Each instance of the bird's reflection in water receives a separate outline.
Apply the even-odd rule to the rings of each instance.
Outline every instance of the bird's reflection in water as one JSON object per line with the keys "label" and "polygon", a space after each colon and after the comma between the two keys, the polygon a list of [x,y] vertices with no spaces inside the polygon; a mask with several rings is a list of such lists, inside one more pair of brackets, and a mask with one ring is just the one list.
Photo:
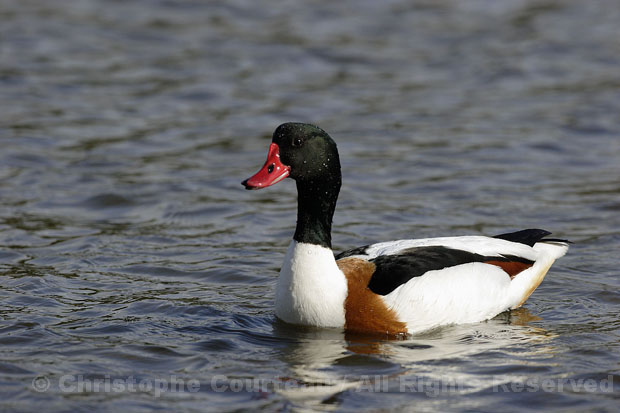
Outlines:
{"label": "bird's reflection in water", "polygon": [[[348,391],[402,391],[401,380],[410,380],[412,376],[440,379],[447,377],[457,382],[467,383],[463,390],[468,392],[489,386],[484,375],[468,373],[464,368],[469,358],[488,351],[501,351],[509,353],[512,349],[523,354],[543,353],[546,358],[556,350],[549,344],[555,335],[543,329],[529,324],[534,321],[540,321],[539,317],[531,314],[526,307],[500,314],[488,322],[442,327],[411,336],[383,336],[346,333],[339,329],[326,329],[292,326],[279,321],[274,322],[274,334],[293,342],[290,346],[282,350],[282,359],[289,364],[290,375],[279,378],[283,385],[274,390],[291,401],[309,408],[321,405],[323,410],[329,406],[337,407],[338,394]],[[506,363],[516,363],[515,359],[509,358]]]}

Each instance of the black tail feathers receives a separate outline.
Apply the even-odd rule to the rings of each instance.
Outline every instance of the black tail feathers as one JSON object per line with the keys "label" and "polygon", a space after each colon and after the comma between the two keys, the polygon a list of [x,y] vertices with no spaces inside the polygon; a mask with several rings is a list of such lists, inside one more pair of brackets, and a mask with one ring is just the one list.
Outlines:
{"label": "black tail feathers", "polygon": [[535,243],[540,242],[553,242],[570,243],[570,241],[561,239],[549,238],[543,238],[551,234],[551,232],[541,229],[526,229],[519,231],[510,233],[506,233],[494,236],[494,238],[504,239],[508,241],[520,243],[530,246],[534,246]]}

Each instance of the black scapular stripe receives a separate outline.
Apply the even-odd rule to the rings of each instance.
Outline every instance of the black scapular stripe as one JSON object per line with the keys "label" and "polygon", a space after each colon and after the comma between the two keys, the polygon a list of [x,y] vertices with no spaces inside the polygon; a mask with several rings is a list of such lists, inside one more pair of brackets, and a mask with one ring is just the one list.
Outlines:
{"label": "black scapular stripe", "polygon": [[427,247],[415,247],[404,250],[394,255],[383,255],[370,260],[377,266],[369,282],[368,287],[374,294],[386,295],[413,278],[420,276],[429,271],[442,269],[458,265],[475,262],[500,261],[516,261],[533,265],[533,261],[518,256],[486,256],[461,250],[438,246],[429,246]]}
{"label": "black scapular stripe", "polygon": [[334,256],[336,260],[356,255],[365,255],[369,245],[364,245],[366,246],[363,246],[344,251]]}
{"label": "black scapular stripe", "polygon": [[371,260],[377,267],[371,278],[368,287],[373,292],[380,295],[387,295],[401,285],[407,282],[414,277],[420,276],[429,271],[441,269],[471,262],[483,262],[485,257],[479,254],[472,253],[465,251],[448,248],[441,246],[431,246],[427,247],[415,247],[404,250],[395,255],[385,255],[377,257]]}

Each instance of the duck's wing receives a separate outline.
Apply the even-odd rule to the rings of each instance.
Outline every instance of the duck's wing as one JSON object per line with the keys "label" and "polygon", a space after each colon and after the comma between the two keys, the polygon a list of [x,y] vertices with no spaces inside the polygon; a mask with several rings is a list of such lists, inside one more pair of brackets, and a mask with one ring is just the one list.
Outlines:
{"label": "duck's wing", "polygon": [[[551,235],[547,230],[531,229],[502,235],[496,237],[474,236],[431,238],[412,240],[402,240],[373,244],[346,251],[337,255],[336,260],[349,257],[362,259],[372,262],[376,267],[367,287],[376,294],[386,295],[416,277],[422,276],[430,271],[438,271],[469,263],[481,263],[499,267],[512,279],[518,274],[531,267],[539,260],[547,258],[554,260],[566,252],[566,241],[554,239],[545,240],[544,236]],[[548,248],[535,248],[534,244],[547,242]]]}

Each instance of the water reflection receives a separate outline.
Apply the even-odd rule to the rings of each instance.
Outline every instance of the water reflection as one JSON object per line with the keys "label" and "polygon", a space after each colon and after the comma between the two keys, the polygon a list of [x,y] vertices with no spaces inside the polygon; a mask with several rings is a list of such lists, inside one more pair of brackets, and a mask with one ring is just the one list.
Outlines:
{"label": "water reflection", "polygon": [[[540,317],[533,315],[526,307],[502,314],[491,320],[481,323],[442,327],[417,335],[390,339],[347,333],[333,329],[316,329],[305,327],[290,326],[278,321],[273,324],[276,335],[296,336],[297,340],[282,351],[282,358],[287,364],[291,374],[280,378],[285,384],[276,390],[287,398],[308,407],[330,408],[332,400],[343,392],[406,392],[412,390],[412,383],[450,383],[453,391],[464,393],[476,392],[497,384],[516,380],[523,377],[515,374],[515,363],[526,354],[529,359],[553,357],[556,350],[552,343],[555,335],[545,329],[530,325],[531,321],[539,321]],[[462,364],[473,363],[491,353],[495,353],[502,362],[468,371]],[[532,367],[532,361],[525,362],[528,368]]]}

